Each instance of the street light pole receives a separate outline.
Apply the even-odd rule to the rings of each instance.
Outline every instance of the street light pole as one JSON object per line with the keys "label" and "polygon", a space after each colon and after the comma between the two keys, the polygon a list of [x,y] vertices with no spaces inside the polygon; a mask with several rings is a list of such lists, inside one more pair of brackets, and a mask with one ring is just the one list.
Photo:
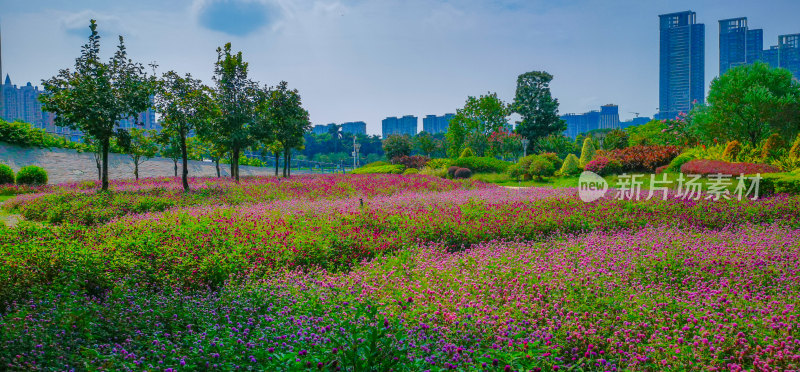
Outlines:
{"label": "street light pole", "polygon": [[356,142],[356,138],[354,135],[353,140],[353,168],[357,168],[359,162],[358,162],[360,146],[362,146]]}
{"label": "street light pole", "polygon": [[530,142],[528,139],[523,137],[521,141],[522,142],[523,150],[523,157],[525,157],[527,153],[527,147]]}

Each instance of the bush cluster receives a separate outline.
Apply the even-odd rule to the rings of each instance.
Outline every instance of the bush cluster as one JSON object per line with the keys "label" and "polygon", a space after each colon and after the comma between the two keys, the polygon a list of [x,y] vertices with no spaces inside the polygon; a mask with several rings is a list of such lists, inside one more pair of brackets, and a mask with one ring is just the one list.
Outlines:
{"label": "bush cluster", "polygon": [[25,166],[20,169],[16,176],[16,183],[19,185],[42,185],[47,184],[48,178],[47,172],[43,168],[36,166]]}
{"label": "bush cluster", "polygon": [[565,159],[562,165],[556,175],[563,176],[568,176],[580,174],[581,170],[579,166],[579,159],[573,154],[569,154]]}
{"label": "bush cluster", "polygon": [[606,154],[609,158],[618,160],[621,164],[621,171],[626,172],[653,172],[659,167],[668,164],[680,154],[680,149],[675,146],[662,146],[654,145],[652,146],[637,146],[620,149],[612,150]]}
{"label": "bush cluster", "polygon": [[454,173],[454,178],[459,179],[466,179],[471,177],[472,176],[472,172],[470,169],[466,168],[458,168]]}
{"label": "bush cluster", "polygon": [[731,163],[718,160],[694,159],[682,165],[680,169],[682,173],[689,174],[697,174],[701,175],[714,174],[722,174],[736,176],[743,174],[756,174],[775,173],[780,172],[780,168],[767,164],[741,163]]}
{"label": "bush cluster", "polygon": [[418,174],[419,172],[419,170],[415,168],[408,168],[401,174],[405,175]]}
{"label": "bush cluster", "polygon": [[12,184],[15,182],[15,178],[14,173],[12,168],[4,164],[0,164],[0,184]]}
{"label": "bush cluster", "polygon": [[408,156],[402,155],[404,156],[398,156],[393,158],[392,161],[393,164],[400,164],[408,168],[414,168],[419,169],[424,167],[430,160],[430,158],[426,156],[422,156],[416,155],[412,156]]}
{"label": "bush cluster", "polygon": [[479,157],[471,156],[469,157],[464,157],[456,159],[452,162],[452,165],[463,168],[468,168],[474,172],[485,173],[504,173],[511,164],[512,163],[490,157]]}
{"label": "bush cluster", "polygon": [[450,166],[451,164],[451,160],[446,158],[438,158],[436,159],[432,159],[427,162],[426,166],[433,169],[437,169],[446,168]]}
{"label": "bush cluster", "polygon": [[401,174],[405,170],[405,166],[398,164],[396,165],[383,165],[364,167],[354,169],[351,173],[354,174]]}
{"label": "bush cluster", "polygon": [[618,160],[609,158],[605,156],[598,156],[587,164],[584,168],[585,171],[590,171],[602,176],[621,173],[622,169],[622,163]]}
{"label": "bush cluster", "polygon": [[734,140],[729,142],[728,143],[723,153],[724,160],[731,161],[735,161],[742,150],[742,147],[739,141]]}

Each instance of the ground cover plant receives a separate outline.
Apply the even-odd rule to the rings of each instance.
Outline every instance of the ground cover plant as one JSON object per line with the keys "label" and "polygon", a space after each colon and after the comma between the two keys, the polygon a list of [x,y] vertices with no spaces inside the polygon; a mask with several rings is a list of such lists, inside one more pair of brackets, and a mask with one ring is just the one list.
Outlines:
{"label": "ground cover plant", "polygon": [[[800,247],[800,197],[782,194],[756,200],[616,200],[609,197],[587,204],[576,198],[576,189],[533,188],[518,190],[467,181],[450,181],[419,175],[368,175],[292,178],[303,185],[280,189],[285,198],[234,198],[242,203],[217,203],[223,196],[208,197],[216,202],[174,206],[166,211],[124,214],[97,225],[21,223],[15,228],[0,227],[0,365],[10,369],[188,370],[369,370],[581,370],[794,369],[800,368],[797,313],[800,284],[796,263]],[[158,189],[133,182],[118,186],[143,200]],[[286,187],[253,178],[253,193]],[[21,206],[63,191],[24,197]],[[170,191],[177,179],[152,182]],[[229,186],[223,194],[250,186]]]}

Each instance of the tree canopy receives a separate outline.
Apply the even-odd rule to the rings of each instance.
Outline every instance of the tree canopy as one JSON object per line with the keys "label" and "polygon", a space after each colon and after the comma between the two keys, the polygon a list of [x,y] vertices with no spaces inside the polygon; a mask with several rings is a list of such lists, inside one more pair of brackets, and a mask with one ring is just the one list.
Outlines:
{"label": "tree canopy", "polygon": [[517,87],[514,101],[511,106],[512,112],[520,114],[523,118],[515,131],[530,140],[529,147],[534,147],[538,139],[553,134],[557,134],[566,130],[566,124],[558,115],[558,100],[552,97],[549,85],[553,78],[549,73],[542,71],[533,71],[519,75],[517,79]]}

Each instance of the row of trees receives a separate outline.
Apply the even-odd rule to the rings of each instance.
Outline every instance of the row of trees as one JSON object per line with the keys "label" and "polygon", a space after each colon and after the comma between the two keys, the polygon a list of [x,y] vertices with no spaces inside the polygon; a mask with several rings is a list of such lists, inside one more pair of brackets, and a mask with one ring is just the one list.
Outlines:
{"label": "row of trees", "polygon": [[304,135],[311,127],[307,111],[303,108],[299,92],[295,89],[290,89],[285,81],[274,87],[259,84],[248,77],[248,63],[244,61],[241,52],[232,52],[230,42],[217,49],[217,60],[214,66],[213,86],[209,87],[189,74],[181,75],[171,70],[158,77],[152,64],[153,73],[147,74],[144,66],[129,59],[121,36],[115,53],[107,63],[100,60],[100,38],[95,20],[91,20],[89,41],[82,49],[73,70],[63,69],[55,76],[42,82],[46,91],[40,97],[44,109],[56,114],[55,124],[83,131],[90,141],[96,142],[103,190],[108,189],[108,154],[113,140],[134,158],[137,173],[140,159],[148,157],[154,151],[148,138],[156,134],[134,130],[128,131],[117,128],[118,121],[137,117],[139,113],[154,105],[162,117],[163,129],[157,138],[167,152],[180,153],[183,188],[188,191],[188,164],[190,140],[203,158],[214,160],[219,168],[219,160],[229,155],[232,178],[239,182],[239,160],[244,149],[251,148],[276,155],[275,173],[278,174],[278,156],[284,156],[283,177],[291,175],[288,166],[293,149],[303,148]]}

